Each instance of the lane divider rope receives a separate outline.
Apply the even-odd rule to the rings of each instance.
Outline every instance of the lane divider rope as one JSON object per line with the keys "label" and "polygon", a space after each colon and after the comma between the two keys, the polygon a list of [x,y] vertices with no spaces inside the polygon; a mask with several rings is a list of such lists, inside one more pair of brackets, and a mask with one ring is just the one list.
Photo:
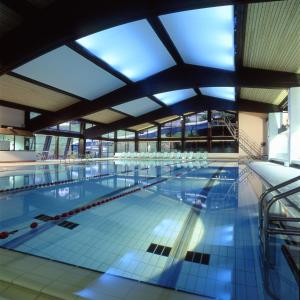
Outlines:
{"label": "lane divider rope", "polygon": [[[50,219],[44,222],[52,221],[56,222],[58,221],[62,221],[67,218],[79,213],[87,210],[104,204],[112,201],[141,190],[152,186],[163,182],[183,175],[189,172],[185,172],[183,173],[176,173],[174,177],[168,178],[164,178],[149,184],[145,184],[140,187],[135,188],[117,195],[102,199],[102,200],[95,201],[86,205],[76,208],[67,212],[62,213],[49,218]],[[4,231],[0,232],[0,239],[5,239],[9,237],[9,235],[11,235],[28,228],[28,226],[10,231]],[[33,230],[37,228],[41,223],[35,221],[31,223],[30,223],[29,227]],[[171,166],[176,164],[166,164],[168,165],[163,165],[166,166]],[[149,168],[144,168],[144,170],[150,168],[148,167]]]}

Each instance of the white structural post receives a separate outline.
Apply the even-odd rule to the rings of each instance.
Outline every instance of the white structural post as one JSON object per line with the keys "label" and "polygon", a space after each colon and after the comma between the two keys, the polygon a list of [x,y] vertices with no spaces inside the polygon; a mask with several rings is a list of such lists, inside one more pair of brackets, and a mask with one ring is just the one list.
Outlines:
{"label": "white structural post", "polygon": [[300,164],[300,87],[289,88],[288,101],[289,123],[289,162],[292,163],[296,164]]}

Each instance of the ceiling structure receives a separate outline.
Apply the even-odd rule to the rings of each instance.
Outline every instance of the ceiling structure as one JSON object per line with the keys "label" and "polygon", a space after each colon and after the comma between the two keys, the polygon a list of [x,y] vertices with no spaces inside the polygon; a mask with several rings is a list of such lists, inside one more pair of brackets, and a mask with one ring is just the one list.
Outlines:
{"label": "ceiling structure", "polygon": [[122,129],[140,130],[161,123],[188,112],[198,112],[209,109],[256,112],[279,111],[287,96],[288,88],[300,85],[300,0],[277,1],[205,0],[194,0],[150,1],[143,0],[135,1],[96,1],[87,4],[83,1],[55,0],[18,1],[0,0],[0,105],[42,113],[25,124],[27,129],[36,132],[69,120],[82,119],[97,124],[83,132],[86,137],[95,138],[110,131]]}

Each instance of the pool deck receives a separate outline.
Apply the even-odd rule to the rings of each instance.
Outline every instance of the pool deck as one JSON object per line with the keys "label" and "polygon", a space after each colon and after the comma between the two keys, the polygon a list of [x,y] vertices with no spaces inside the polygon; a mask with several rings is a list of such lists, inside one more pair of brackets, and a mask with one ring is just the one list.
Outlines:
{"label": "pool deck", "polygon": [[164,299],[175,300],[199,300],[212,299],[205,297],[199,296],[157,286],[89,270],[17,252],[4,249],[0,249],[0,300],[4,299],[23,300],[58,300],[81,299],[114,300],[160,300]]}
{"label": "pool deck", "polygon": [[250,168],[251,168],[262,177],[271,185],[273,186],[290,179],[300,175],[300,169],[295,168],[291,167],[285,167],[285,166],[270,162],[260,161],[254,161],[249,163]]}

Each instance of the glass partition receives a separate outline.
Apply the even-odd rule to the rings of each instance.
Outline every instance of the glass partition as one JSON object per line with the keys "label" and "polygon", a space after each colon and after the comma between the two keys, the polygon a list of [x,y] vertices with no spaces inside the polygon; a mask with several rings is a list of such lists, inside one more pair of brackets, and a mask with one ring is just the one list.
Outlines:
{"label": "glass partition", "polygon": [[185,121],[186,119],[185,128],[185,137],[198,137],[207,136],[208,134],[208,125],[207,112],[202,112],[200,113],[195,114],[187,116],[186,115]]}
{"label": "glass partition", "polygon": [[181,136],[182,124],[182,120],[180,119],[179,119],[163,124],[161,127],[161,137],[164,138],[180,138]]}
{"label": "glass partition", "polygon": [[139,142],[138,146],[139,152],[156,152],[157,150],[157,143],[158,142],[154,141],[141,142],[143,141]]}
{"label": "glass partition", "polygon": [[153,127],[146,129],[138,132],[138,138],[141,139],[156,139],[157,137],[157,127]]}
{"label": "glass partition", "polygon": [[180,141],[162,141],[161,144],[161,152],[181,152],[182,146]]}

